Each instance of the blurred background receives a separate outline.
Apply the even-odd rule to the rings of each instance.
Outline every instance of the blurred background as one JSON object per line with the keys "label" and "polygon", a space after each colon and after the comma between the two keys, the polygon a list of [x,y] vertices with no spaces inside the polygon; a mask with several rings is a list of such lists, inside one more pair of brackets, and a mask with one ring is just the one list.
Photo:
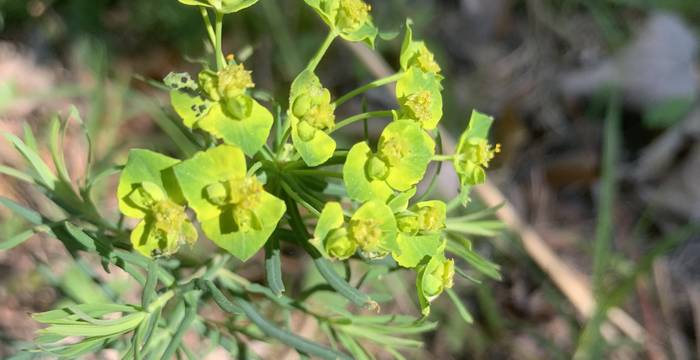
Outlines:
{"label": "blurred background", "polygon": [[[414,37],[425,39],[444,69],[445,137],[458,137],[474,107],[496,117],[492,138],[504,148],[489,171],[491,182],[473,196],[477,205],[504,205],[498,216],[506,223],[476,237],[478,251],[502,266],[503,281],[483,280],[481,285],[458,283],[456,289],[475,318],[470,326],[461,321],[442,298],[432,315],[443,324],[426,338],[426,347],[407,357],[446,359],[568,359],[582,346],[598,346],[609,358],[700,359],[700,239],[695,221],[700,217],[700,143],[699,70],[700,2],[691,0],[371,0],[375,21],[382,31],[400,31],[406,17],[414,19]],[[172,71],[196,71],[209,52],[199,12],[172,0],[0,0],[0,130],[20,134],[26,121],[43,143],[49,118],[57,111],[65,114],[71,103],[79,108],[92,139],[98,168],[124,162],[128,148],[146,147],[177,155],[179,149],[170,137],[175,117],[167,106],[167,93],[151,85]],[[326,28],[302,1],[262,0],[256,7],[226,18],[224,47],[252,68],[256,85],[285,100],[291,82],[325,37]],[[38,237],[9,252],[0,252],[0,358],[11,355],[19,345],[31,340],[37,327],[27,313],[48,310],[63,296],[86,297],[94,283],[84,281],[85,272],[77,271],[59,242]],[[334,94],[341,94],[397,68],[401,37],[378,43],[379,58],[362,48],[335,42],[319,68],[319,76]],[[0,176],[0,195],[45,211],[52,211],[39,192]],[[66,156],[76,174],[81,174],[88,147],[76,128],[70,128],[66,136]],[[107,180],[96,193],[107,214],[115,215],[114,179]],[[15,233],[24,224],[0,207],[0,239]],[[290,249],[284,257],[289,278],[304,278],[301,256]],[[368,108],[390,107],[393,100],[384,89],[367,93]],[[0,164],[11,166],[22,164],[16,152],[4,142],[0,146]],[[128,277],[114,273],[110,278],[114,288],[128,293]],[[408,285],[402,310],[418,314]],[[588,335],[611,309],[600,339]],[[441,187],[452,195],[458,184],[448,174]],[[285,358],[264,346],[256,349],[262,358]],[[337,118],[362,108],[358,101]],[[259,269],[248,271],[253,279],[264,276]],[[98,268],[93,276],[107,277]]]}

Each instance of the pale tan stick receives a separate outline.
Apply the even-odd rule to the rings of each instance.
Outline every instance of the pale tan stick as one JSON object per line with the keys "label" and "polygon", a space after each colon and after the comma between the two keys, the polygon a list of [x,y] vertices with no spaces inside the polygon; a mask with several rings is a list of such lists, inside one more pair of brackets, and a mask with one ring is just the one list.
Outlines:
{"label": "pale tan stick", "polygon": [[[497,187],[487,180],[485,184],[475,187],[473,191],[490,207],[504,204],[496,214],[510,230],[520,235],[524,246],[527,252],[533,259],[550,277],[554,283],[570,301],[581,315],[588,318],[592,315],[595,309],[595,300],[587,277],[568,266],[536,232],[528,225],[523,222],[513,207]],[[387,64],[385,60],[362,44],[345,42],[350,49],[367,67],[377,78],[385,77],[394,73],[393,69]],[[618,308],[612,308],[608,313],[609,320],[627,336],[633,340],[640,343],[644,342],[645,332],[643,327],[624,311]],[[449,133],[441,129],[446,152],[453,151],[455,143]],[[450,197],[456,196],[456,187],[451,179],[446,184],[440,179],[443,186],[437,187],[444,192],[452,190],[452,194],[444,194]],[[602,329],[603,334],[609,339],[614,336],[614,332],[605,324]]]}
{"label": "pale tan stick", "polygon": [[691,359],[691,348],[686,338],[681,329],[680,321],[674,308],[674,304],[677,299],[678,295],[674,290],[671,283],[671,276],[667,261],[663,259],[657,259],[653,265],[653,273],[654,281],[657,291],[659,303],[666,327],[671,351],[674,359],[681,360]]}

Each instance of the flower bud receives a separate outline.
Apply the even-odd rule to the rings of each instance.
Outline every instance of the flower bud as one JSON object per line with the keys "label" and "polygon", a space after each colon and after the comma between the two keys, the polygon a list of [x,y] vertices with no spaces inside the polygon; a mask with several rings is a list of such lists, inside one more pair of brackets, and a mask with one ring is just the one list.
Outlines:
{"label": "flower bud", "polygon": [[217,87],[219,95],[224,98],[227,99],[235,97],[244,93],[246,89],[254,87],[251,75],[251,71],[246,70],[242,64],[232,64],[218,72],[218,78]]}
{"label": "flower bud", "polygon": [[360,0],[340,0],[340,8],[339,8],[336,20],[336,24],[341,31],[348,32],[353,32],[357,30],[369,20],[370,20],[370,16],[371,6]]}

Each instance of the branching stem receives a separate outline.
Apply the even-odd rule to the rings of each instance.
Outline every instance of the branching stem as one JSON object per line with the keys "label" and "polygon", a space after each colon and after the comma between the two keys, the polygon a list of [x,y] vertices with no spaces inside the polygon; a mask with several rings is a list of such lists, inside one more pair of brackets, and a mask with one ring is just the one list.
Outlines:
{"label": "branching stem", "polygon": [[405,73],[400,72],[389,76],[375,80],[358,88],[351,91],[337,99],[333,104],[337,107],[341,105],[354,97],[367,91],[371,89],[377,88],[396,81],[400,79]]}
{"label": "branching stem", "polygon": [[392,110],[384,110],[382,111],[374,111],[357,114],[338,122],[333,129],[329,131],[329,134],[341,128],[351,124],[355,122],[360,121],[367,119],[374,118],[383,118],[392,116]]}

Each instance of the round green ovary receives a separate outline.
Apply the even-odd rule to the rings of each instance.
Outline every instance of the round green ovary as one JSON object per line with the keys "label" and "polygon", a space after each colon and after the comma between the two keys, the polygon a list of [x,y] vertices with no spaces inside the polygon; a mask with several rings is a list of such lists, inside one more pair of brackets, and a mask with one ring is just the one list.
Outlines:
{"label": "round green ovary", "polygon": [[317,129],[323,131],[332,129],[335,124],[334,106],[331,102],[330,92],[326,89],[319,86],[312,88],[306,93],[299,96],[295,101],[292,108],[292,112],[299,120],[298,129],[299,137],[304,141],[311,141],[314,137]]}
{"label": "round green ovary", "polygon": [[380,156],[371,155],[366,164],[365,169],[367,176],[370,180],[383,180],[387,177],[389,169],[386,162],[379,157]]}
{"label": "round green ovary", "polygon": [[331,231],[328,235],[325,241],[324,247],[327,254],[333,258],[341,259],[346,259],[353,255],[357,248],[357,243],[349,238],[347,229],[343,227]]}
{"label": "round green ovary", "polygon": [[225,98],[222,102],[222,108],[225,114],[231,118],[237,120],[242,120],[247,118],[251,115],[253,108],[253,99],[246,95],[241,94],[234,97]]}
{"label": "round green ovary", "polygon": [[263,188],[261,183],[254,177],[245,177],[238,179],[231,179],[223,182],[211,184],[205,188],[206,197],[211,203],[223,208],[231,206],[232,215],[238,231],[244,231],[257,230],[261,227],[259,220],[255,214],[255,209],[260,205]]}
{"label": "round green ovary", "polygon": [[[454,260],[445,260],[436,264],[434,263],[429,263],[426,272],[423,276],[423,280],[422,284],[423,294],[429,299],[436,297],[446,288],[450,288],[453,286],[454,266]],[[434,258],[431,262],[436,260]]]}

